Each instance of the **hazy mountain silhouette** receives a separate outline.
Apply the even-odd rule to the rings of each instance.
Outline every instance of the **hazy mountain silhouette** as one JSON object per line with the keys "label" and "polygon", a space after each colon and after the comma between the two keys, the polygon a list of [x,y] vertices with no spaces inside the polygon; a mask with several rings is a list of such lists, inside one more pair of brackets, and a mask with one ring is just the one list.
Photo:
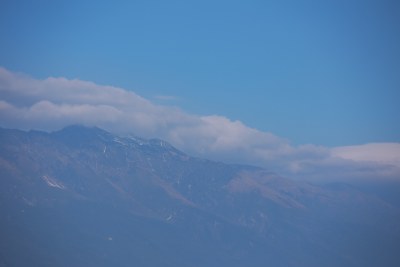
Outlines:
{"label": "hazy mountain silhouette", "polygon": [[257,167],[225,164],[192,157],[176,149],[165,141],[154,139],[149,140],[136,137],[120,137],[98,128],[72,126],[53,133],[0,129],[0,266],[220,266],[390,266],[400,266],[400,208],[372,194],[361,191],[355,187],[341,184],[319,186],[290,180]]}

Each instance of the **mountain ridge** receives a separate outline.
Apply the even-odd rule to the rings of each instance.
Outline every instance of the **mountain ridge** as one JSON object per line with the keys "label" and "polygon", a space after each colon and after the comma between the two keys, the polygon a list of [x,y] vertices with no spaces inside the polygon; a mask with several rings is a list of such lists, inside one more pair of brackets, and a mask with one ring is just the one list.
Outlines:
{"label": "mountain ridge", "polygon": [[[10,221],[2,224],[2,234],[13,246],[2,240],[1,245],[8,253],[3,253],[0,258],[6,259],[6,265],[22,266],[13,255],[29,244],[37,244],[42,252],[32,252],[33,261],[49,267],[56,262],[58,266],[64,266],[63,260],[75,266],[109,266],[113,261],[116,266],[128,266],[140,262],[144,266],[204,266],[264,266],[267,261],[276,266],[375,266],[379,262],[385,262],[387,266],[395,266],[400,262],[394,248],[400,243],[399,209],[376,197],[351,187],[327,188],[303,182],[290,180],[258,167],[227,164],[191,157],[162,140],[118,136],[96,127],[92,128],[74,125],[52,133],[36,131],[29,132],[4,129],[0,129],[1,214]],[[125,240],[125,246],[121,244],[104,256],[104,264],[92,258],[99,253],[106,253],[109,244],[116,240]],[[61,229],[72,236],[82,235],[82,246],[70,239],[67,234],[61,234],[55,230]],[[79,256],[77,248],[87,252],[86,256]],[[43,240],[35,235],[36,231],[47,237]],[[165,262],[157,262],[156,257],[166,258]],[[49,247],[50,242],[56,244],[57,249]],[[21,230],[29,235],[18,234],[17,228]],[[37,222],[33,226],[27,225],[27,221]],[[152,249],[140,245],[151,243]],[[97,246],[95,240],[106,240]],[[104,234],[111,229],[117,234]],[[70,247],[64,245],[64,240],[69,240]],[[123,254],[119,260],[114,259],[119,253]],[[59,255],[50,257],[49,251]],[[180,250],[185,251],[186,255],[179,255]],[[42,220],[38,214],[49,220]]]}

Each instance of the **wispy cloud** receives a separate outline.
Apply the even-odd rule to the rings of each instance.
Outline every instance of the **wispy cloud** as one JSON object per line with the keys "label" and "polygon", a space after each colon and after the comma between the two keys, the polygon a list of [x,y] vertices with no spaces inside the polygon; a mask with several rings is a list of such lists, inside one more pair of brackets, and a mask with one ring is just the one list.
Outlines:
{"label": "wispy cloud", "polygon": [[331,179],[357,177],[400,177],[400,143],[384,144],[369,144],[362,146],[339,147],[331,149],[310,144],[298,146],[294,146],[287,140],[268,132],[263,132],[247,126],[239,121],[234,121],[222,116],[198,116],[186,113],[179,108],[155,104],[131,91],[111,86],[105,86],[85,81],[51,77],[43,80],[39,80],[23,74],[14,73],[0,67],[0,126],[5,127],[27,129],[56,130],[68,125],[77,123],[92,126],[98,126],[113,132],[125,134],[131,133],[146,137],[157,137],[162,138],[188,153],[217,160],[260,165],[294,177],[317,179],[327,178]]}
{"label": "wispy cloud", "polygon": [[164,101],[175,101],[180,100],[180,97],[169,95],[156,95],[155,94],[154,99]]}

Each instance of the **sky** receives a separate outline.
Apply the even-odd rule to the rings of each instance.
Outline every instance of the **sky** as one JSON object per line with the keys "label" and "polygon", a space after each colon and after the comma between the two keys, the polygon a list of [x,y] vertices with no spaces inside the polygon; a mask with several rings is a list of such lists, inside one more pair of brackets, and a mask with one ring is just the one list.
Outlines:
{"label": "sky", "polygon": [[41,1],[1,0],[0,5],[0,126],[27,129],[55,130],[68,124],[81,123],[100,126],[111,131],[163,138],[184,151],[218,160],[250,163],[266,166],[282,166],[283,169],[310,174],[310,168],[331,170],[340,165],[343,170],[365,170],[364,162],[374,162],[373,172],[399,174],[392,169],[400,166],[399,144],[400,140],[400,2],[387,0],[307,1],[119,1]]}

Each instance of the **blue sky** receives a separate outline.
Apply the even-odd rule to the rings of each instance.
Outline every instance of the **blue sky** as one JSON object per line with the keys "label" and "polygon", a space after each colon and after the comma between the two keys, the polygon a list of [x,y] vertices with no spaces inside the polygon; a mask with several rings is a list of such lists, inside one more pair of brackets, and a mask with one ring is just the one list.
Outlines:
{"label": "blue sky", "polygon": [[2,0],[0,4],[0,65],[11,71],[26,73],[38,79],[44,79],[51,76],[92,81],[98,84],[112,85],[130,90],[158,104],[177,106],[189,114],[208,115],[221,115],[233,120],[238,120],[251,127],[287,138],[293,144],[311,144],[327,146],[340,146],[379,142],[400,142],[400,5],[398,1],[377,0],[371,1],[145,1],[37,1]]}

